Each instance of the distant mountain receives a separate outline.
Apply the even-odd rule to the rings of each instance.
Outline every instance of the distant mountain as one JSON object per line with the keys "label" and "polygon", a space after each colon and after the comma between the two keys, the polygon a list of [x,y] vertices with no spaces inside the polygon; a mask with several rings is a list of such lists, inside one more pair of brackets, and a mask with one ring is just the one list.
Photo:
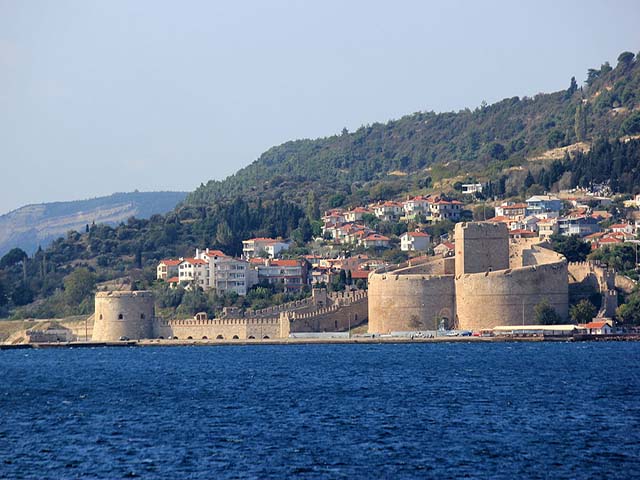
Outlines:
{"label": "distant mountain", "polygon": [[0,216],[0,257],[13,247],[20,247],[29,254],[34,253],[39,246],[46,247],[54,240],[70,230],[83,231],[87,224],[98,223],[113,225],[126,221],[129,217],[148,218],[155,214],[163,214],[172,210],[186,198],[187,192],[134,192],[130,193],[116,193],[109,196],[77,201],[47,203],[25,206]]}

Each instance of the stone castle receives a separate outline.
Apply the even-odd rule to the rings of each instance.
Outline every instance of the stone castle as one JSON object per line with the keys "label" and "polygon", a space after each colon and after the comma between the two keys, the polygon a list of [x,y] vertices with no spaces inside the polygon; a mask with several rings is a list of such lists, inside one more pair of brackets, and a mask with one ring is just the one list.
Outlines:
{"label": "stone castle", "polygon": [[568,278],[567,261],[563,256],[539,245],[511,246],[506,225],[499,223],[474,222],[455,224],[455,257],[438,258],[388,271],[378,271],[369,275],[369,332],[373,334],[385,334],[404,331],[436,330],[444,321],[446,328],[479,331],[501,325],[536,324],[534,307],[544,301],[548,302],[563,319],[568,317]]}
{"label": "stone castle", "polygon": [[311,298],[261,310],[244,313],[230,309],[223,317],[210,319],[206,313],[200,313],[189,319],[165,320],[155,316],[153,293],[149,291],[122,291],[100,292],[96,293],[92,341],[117,341],[125,338],[133,340],[146,339],[242,340],[287,338],[291,333],[306,332],[334,332],[345,331],[351,326],[355,326],[366,321],[368,312],[367,291],[329,293],[321,289],[314,289]]}

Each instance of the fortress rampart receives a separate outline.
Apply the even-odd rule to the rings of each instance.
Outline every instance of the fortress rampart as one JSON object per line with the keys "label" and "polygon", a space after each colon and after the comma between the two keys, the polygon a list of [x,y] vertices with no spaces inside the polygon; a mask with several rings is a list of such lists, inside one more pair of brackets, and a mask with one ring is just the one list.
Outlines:
{"label": "fortress rampart", "polygon": [[442,317],[452,322],[455,309],[455,290],[452,276],[442,275],[428,276],[424,275],[387,273],[385,274],[373,274],[369,280],[369,333],[386,333],[394,331],[421,330],[435,330]]}
{"label": "fortress rampart", "polygon": [[341,331],[366,321],[368,313],[367,291],[359,291],[328,293],[324,290],[317,290],[312,298],[287,304],[289,310],[281,306],[250,313],[234,312],[221,318],[209,319],[204,312],[190,319],[166,320],[154,317],[154,301],[152,292],[143,291],[131,292],[99,292],[96,296],[96,306],[92,340],[97,341],[116,341],[124,337],[131,339],[171,338],[200,340],[204,339],[215,340],[286,338],[292,332],[308,332]]}
{"label": "fortress rampart", "polygon": [[280,317],[285,317],[289,320],[281,319],[285,322],[289,322],[291,333],[302,332],[326,332],[347,331],[350,326],[353,327],[362,323],[368,319],[368,296],[366,291],[356,291],[354,292],[339,292],[330,294],[329,297],[331,305],[314,310],[310,312],[297,312],[283,313]]}
{"label": "fortress rampart", "polygon": [[534,307],[544,301],[548,302],[563,319],[568,317],[568,288],[566,262],[558,263],[530,266],[485,273],[461,275],[455,279],[456,295],[457,327],[464,330],[474,330],[489,329],[499,325],[527,325],[536,324]]}
{"label": "fortress rampart", "polygon": [[[563,256],[540,246],[526,244],[526,248],[517,248],[509,243],[508,231],[504,224],[481,223],[461,223],[456,225],[456,242],[455,269],[442,258],[440,267],[422,264],[389,272],[377,271],[369,277],[369,333],[383,334],[395,331],[432,330],[444,319],[448,327],[466,330],[481,330],[503,325],[536,323],[534,307],[544,301],[548,302],[563,319],[568,317],[568,283],[567,262]],[[445,274],[428,274],[431,272],[445,272]]]}
{"label": "fortress rampart", "polygon": [[159,338],[198,339],[224,340],[233,339],[255,339],[284,338],[289,335],[288,324],[283,324],[279,318],[223,318],[221,319],[205,319],[201,320],[193,319],[162,321],[156,322],[156,328],[154,332],[154,337]]}
{"label": "fortress rampart", "polygon": [[123,337],[134,339],[152,338],[154,322],[154,298],[151,291],[114,291],[112,292],[98,292],[95,297],[95,310],[92,337],[93,341],[116,341]]}

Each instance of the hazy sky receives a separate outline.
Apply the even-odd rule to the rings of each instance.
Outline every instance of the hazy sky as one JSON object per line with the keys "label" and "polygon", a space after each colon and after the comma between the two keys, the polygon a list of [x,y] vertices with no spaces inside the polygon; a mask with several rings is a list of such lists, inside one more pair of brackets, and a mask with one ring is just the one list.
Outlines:
{"label": "hazy sky", "polygon": [[589,67],[598,67],[605,59],[614,64],[621,50],[640,51],[640,1],[416,1],[184,1],[96,0],[56,1],[0,0],[0,214],[27,203],[77,199],[131,190],[191,190],[211,178],[221,179],[256,159],[265,149],[291,139],[325,136],[368,123],[387,121],[418,110],[453,111],[516,95],[523,96],[566,88],[572,75],[582,82]]}

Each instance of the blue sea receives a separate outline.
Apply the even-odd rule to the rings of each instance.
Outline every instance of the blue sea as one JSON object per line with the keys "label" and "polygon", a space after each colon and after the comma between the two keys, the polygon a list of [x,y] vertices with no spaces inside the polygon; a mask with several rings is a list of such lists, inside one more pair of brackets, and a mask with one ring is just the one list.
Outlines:
{"label": "blue sea", "polygon": [[0,351],[0,478],[17,479],[135,478],[200,479],[252,478],[358,478],[617,479],[640,478],[640,342],[603,343],[475,343],[379,345],[311,345],[65,349]]}

